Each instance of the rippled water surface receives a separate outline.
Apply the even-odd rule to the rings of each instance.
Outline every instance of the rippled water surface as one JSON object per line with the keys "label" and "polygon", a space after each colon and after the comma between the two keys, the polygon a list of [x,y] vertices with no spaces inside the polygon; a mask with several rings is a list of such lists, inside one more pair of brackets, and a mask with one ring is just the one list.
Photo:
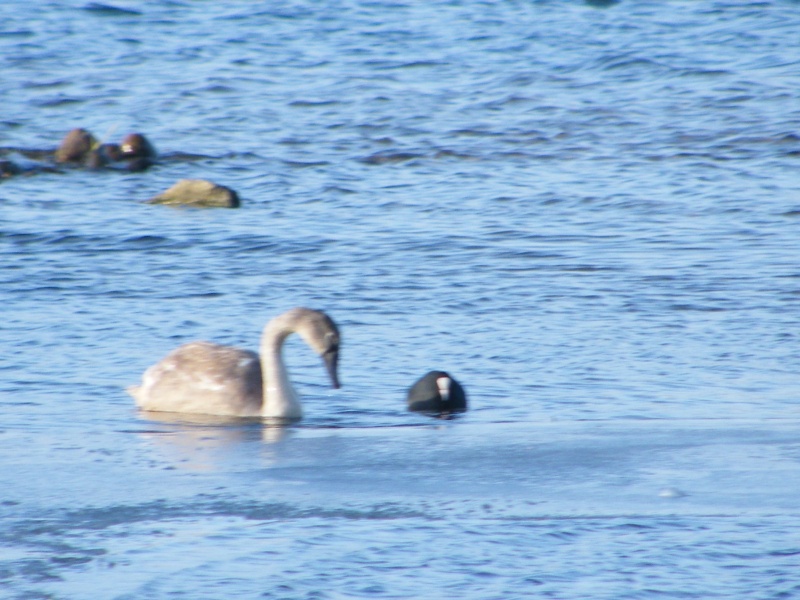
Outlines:
{"label": "rippled water surface", "polygon": [[[800,298],[800,5],[796,2],[603,2],[161,2],[74,3],[5,1],[0,6],[0,157],[24,168],[0,184],[0,598],[303,598],[800,598],[800,409],[798,313]],[[342,329],[341,390],[330,390],[318,359],[299,340],[289,340],[285,357],[304,400],[306,419],[291,427],[138,414],[124,390],[147,366],[184,341],[208,339],[255,349],[266,320],[296,304],[325,309]],[[105,141],[143,131],[159,150],[159,162],[146,172],[52,168],[47,155],[73,127],[84,127]],[[445,422],[405,412],[405,389],[434,367],[450,371],[468,389],[471,411]],[[143,202],[183,178],[206,178],[235,189],[243,200],[239,210],[176,209]]]}

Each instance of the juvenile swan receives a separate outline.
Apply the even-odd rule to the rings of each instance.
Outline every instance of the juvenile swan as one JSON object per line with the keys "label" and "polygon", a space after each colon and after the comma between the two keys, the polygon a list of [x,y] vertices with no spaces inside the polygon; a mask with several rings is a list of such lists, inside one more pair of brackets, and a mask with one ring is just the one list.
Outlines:
{"label": "juvenile swan", "polygon": [[298,419],[302,417],[302,408],[298,397],[291,384],[282,356],[282,344],[291,333],[298,333],[312,349],[322,356],[334,388],[340,388],[337,371],[340,337],[337,326],[324,312],[304,308],[294,308],[271,320],[264,328],[261,339],[260,356],[252,351],[201,341],[191,342],[179,347],[144,372],[141,385],[127,388],[142,410],[229,416]]}

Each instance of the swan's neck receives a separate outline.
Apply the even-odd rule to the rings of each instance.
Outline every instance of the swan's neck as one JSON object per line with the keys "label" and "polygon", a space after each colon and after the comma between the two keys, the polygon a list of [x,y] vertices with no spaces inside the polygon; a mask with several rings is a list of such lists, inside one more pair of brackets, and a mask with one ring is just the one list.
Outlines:
{"label": "swan's neck", "polygon": [[299,399],[292,385],[283,359],[282,350],[285,339],[294,331],[287,328],[278,328],[267,326],[262,337],[260,352],[263,383],[263,398],[261,416],[271,418],[298,419],[302,417],[302,409]]}

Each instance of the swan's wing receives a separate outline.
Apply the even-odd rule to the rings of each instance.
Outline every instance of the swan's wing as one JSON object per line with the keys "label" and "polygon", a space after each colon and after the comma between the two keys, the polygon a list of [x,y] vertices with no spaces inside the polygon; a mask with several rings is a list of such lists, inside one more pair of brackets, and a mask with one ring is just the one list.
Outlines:
{"label": "swan's wing", "polygon": [[140,408],[145,410],[243,416],[258,416],[261,410],[262,398],[262,380],[259,356],[253,352],[206,342],[192,342],[176,349],[159,362],[145,371],[140,387],[130,390]]}

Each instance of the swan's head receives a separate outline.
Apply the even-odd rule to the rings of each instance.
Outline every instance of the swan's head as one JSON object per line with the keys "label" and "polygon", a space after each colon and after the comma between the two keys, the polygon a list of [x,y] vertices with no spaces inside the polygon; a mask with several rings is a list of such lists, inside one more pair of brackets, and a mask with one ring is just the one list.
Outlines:
{"label": "swan's head", "polygon": [[295,331],[305,340],[308,345],[322,357],[333,386],[337,390],[340,386],[338,375],[338,360],[341,340],[339,330],[335,323],[328,315],[321,311],[303,308],[298,308],[291,311],[295,319]]}

